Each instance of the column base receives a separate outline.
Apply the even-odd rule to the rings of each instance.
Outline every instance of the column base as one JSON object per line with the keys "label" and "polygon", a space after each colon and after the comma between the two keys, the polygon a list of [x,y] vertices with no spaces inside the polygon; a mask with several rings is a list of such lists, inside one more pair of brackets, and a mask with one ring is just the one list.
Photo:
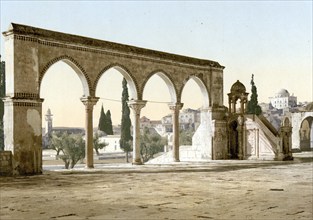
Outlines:
{"label": "column base", "polygon": [[143,165],[142,161],[141,160],[139,161],[134,161],[133,160],[132,165]]}
{"label": "column base", "polygon": [[95,167],[92,165],[88,166],[85,166],[86,169],[93,169]]}
{"label": "column base", "polygon": [[180,160],[178,159],[173,159],[173,162],[180,162]]}

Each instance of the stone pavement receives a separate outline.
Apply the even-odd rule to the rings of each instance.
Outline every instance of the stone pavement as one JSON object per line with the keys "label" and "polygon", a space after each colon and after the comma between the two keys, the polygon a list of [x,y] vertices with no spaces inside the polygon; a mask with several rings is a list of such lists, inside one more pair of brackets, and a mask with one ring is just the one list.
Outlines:
{"label": "stone pavement", "polygon": [[78,219],[312,219],[313,215],[312,201],[313,197],[313,162],[311,154],[300,155],[293,161],[284,162],[272,161],[221,161],[199,162],[186,162],[157,165],[132,166],[128,164],[97,164],[94,169],[87,169],[80,167],[70,170],[45,171],[43,175],[18,177],[0,177],[1,206],[0,213],[1,219]]}

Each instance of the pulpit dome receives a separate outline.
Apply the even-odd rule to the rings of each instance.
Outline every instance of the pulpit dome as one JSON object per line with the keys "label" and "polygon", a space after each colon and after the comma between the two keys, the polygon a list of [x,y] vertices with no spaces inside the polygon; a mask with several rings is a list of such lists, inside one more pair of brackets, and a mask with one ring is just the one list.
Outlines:
{"label": "pulpit dome", "polygon": [[233,94],[240,93],[245,93],[246,91],[246,89],[244,85],[238,80],[232,85],[231,89],[231,93]]}

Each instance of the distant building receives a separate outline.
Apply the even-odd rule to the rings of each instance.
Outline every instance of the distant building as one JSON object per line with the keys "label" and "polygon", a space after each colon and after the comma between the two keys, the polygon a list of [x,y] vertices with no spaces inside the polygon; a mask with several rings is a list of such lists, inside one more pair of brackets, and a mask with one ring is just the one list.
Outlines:
{"label": "distant building", "polygon": [[46,125],[45,129],[46,128],[45,130],[46,134],[51,135],[53,126],[52,121],[53,123],[53,120],[50,108],[49,107],[45,116]]}
{"label": "distant building", "polygon": [[274,108],[278,109],[282,109],[290,107],[296,107],[297,105],[297,97],[294,96],[289,94],[289,92],[285,89],[281,89],[273,96],[275,97],[270,97],[270,103]]}
{"label": "distant building", "polygon": [[108,143],[108,145],[104,148],[98,151],[101,153],[120,153],[124,152],[123,149],[120,148],[120,135],[108,135],[99,138],[99,142],[104,143]]}
{"label": "distant building", "polygon": [[261,106],[263,114],[270,123],[275,127],[277,131],[281,130],[282,123],[285,118],[289,118],[291,122],[292,130],[292,151],[309,151],[313,150],[313,102],[299,102],[297,105],[297,97],[293,96],[294,95],[290,96],[289,92],[285,89],[281,89],[280,91],[275,94],[275,96],[270,98],[270,104],[262,103],[258,104]]}
{"label": "distant building", "polygon": [[[179,115],[179,121],[180,129],[185,130],[191,129],[191,130],[195,131],[198,126],[199,126],[200,122],[200,112],[201,111],[188,108],[181,111]],[[170,114],[168,115],[163,117],[161,121],[164,128],[165,132],[172,132],[172,115]]]}
{"label": "distant building", "polygon": [[140,129],[144,129],[142,128],[146,127],[150,128],[151,127],[151,123],[150,119],[145,116],[144,116],[140,118]]}

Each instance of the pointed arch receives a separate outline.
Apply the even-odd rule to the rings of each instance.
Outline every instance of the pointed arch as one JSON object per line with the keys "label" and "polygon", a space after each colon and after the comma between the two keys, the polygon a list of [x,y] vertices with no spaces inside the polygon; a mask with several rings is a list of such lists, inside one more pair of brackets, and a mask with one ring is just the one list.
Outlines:
{"label": "pointed arch", "polygon": [[289,118],[287,117],[285,117],[283,121],[283,124],[281,125],[286,126],[292,126]]}
{"label": "pointed arch", "polygon": [[155,70],[148,75],[143,83],[142,87],[142,91],[141,94],[143,95],[144,90],[148,81],[150,80],[152,76],[156,75],[158,76],[164,81],[168,88],[170,95],[172,104],[173,103],[177,103],[179,99],[178,98],[177,94],[177,90],[174,83],[173,82],[172,78],[166,72],[162,70]]}
{"label": "pointed arch", "polygon": [[40,89],[42,81],[42,80],[47,71],[51,66],[60,61],[62,61],[71,67],[77,74],[81,81],[83,88],[83,96],[87,96],[86,97],[90,96],[91,90],[91,83],[90,79],[87,74],[83,67],[74,59],[71,57],[67,55],[63,55],[55,58],[49,61],[43,68],[40,73],[38,83],[39,83],[38,87],[40,92]]}
{"label": "pointed arch", "polygon": [[194,80],[199,87],[201,92],[203,96],[202,103],[202,108],[204,109],[208,109],[210,105],[209,94],[208,90],[204,82],[199,77],[192,75],[187,77],[184,81],[184,83],[180,90],[179,97],[180,95],[180,101],[181,99],[182,93],[185,86],[190,79]]}
{"label": "pointed arch", "polygon": [[307,115],[307,116],[302,118],[299,131],[300,141],[300,149],[303,151],[313,150],[313,116],[311,116]]}
{"label": "pointed arch", "polygon": [[131,96],[132,97],[136,100],[138,99],[138,87],[137,83],[135,79],[128,69],[124,66],[120,64],[116,63],[113,63],[103,68],[97,76],[95,81],[94,83],[93,90],[96,91],[98,84],[99,81],[102,75],[106,72],[111,69],[114,69],[121,73],[126,80],[130,90]]}

